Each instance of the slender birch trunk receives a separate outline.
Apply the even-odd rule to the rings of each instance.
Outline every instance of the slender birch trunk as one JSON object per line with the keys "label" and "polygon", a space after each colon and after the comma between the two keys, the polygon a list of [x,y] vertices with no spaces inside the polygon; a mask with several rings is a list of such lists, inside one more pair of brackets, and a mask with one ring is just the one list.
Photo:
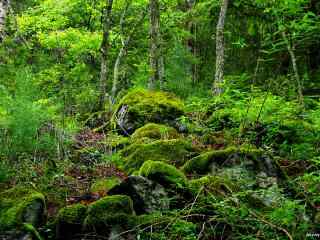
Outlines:
{"label": "slender birch trunk", "polygon": [[126,12],[129,6],[126,6],[120,21],[121,37],[121,43],[122,45],[117,57],[114,67],[113,84],[111,94],[112,102],[114,102],[118,89],[119,80],[120,76],[121,64],[124,57],[126,56],[128,48],[131,42],[132,37],[136,30],[142,23],[145,17],[147,11],[143,11],[139,19],[133,27],[126,38],[124,36],[124,19],[126,15]]}
{"label": "slender birch trunk", "polygon": [[213,89],[213,93],[216,95],[220,95],[223,91],[221,84],[222,85],[224,81],[224,32],[225,20],[227,12],[228,4],[228,0],[222,0],[220,13],[216,31],[216,66],[215,79]]}
{"label": "slender birch trunk", "polygon": [[161,64],[163,64],[163,59],[160,59],[163,57],[161,53],[160,46],[160,19],[159,0],[150,0],[150,55],[150,61],[151,75],[149,79],[148,88],[151,89],[155,89],[156,87],[157,82],[163,83],[163,76],[164,74],[161,69],[162,68]]}
{"label": "slender birch trunk", "polygon": [[5,24],[9,8],[10,4],[10,0],[0,0],[0,41],[1,43],[4,39],[5,37]]}
{"label": "slender birch trunk", "polygon": [[100,96],[99,107],[100,109],[104,109],[104,107],[106,100],[107,89],[108,69],[109,42],[109,38],[111,26],[111,17],[113,2],[113,0],[106,0],[106,6],[104,10],[103,17],[103,38],[100,50],[101,52],[101,58],[100,79]]}
{"label": "slender birch trunk", "polygon": [[295,52],[295,48],[293,44],[291,43],[290,42],[284,30],[281,33],[283,38],[286,43],[288,52],[289,52],[293,69],[296,82],[297,82],[298,94],[300,104],[303,105],[304,103],[303,97],[303,93],[301,81],[297,65],[297,62]]}

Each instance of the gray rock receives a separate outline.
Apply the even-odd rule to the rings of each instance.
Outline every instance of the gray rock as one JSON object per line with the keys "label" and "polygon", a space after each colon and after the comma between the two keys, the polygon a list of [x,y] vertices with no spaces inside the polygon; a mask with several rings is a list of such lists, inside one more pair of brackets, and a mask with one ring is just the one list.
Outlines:
{"label": "gray rock", "polygon": [[150,213],[157,211],[169,210],[169,200],[168,195],[164,187],[157,183],[140,176],[131,176],[126,179],[120,184],[111,189],[108,193],[110,195],[116,195],[121,194],[130,196],[133,201],[134,209],[137,214]]}

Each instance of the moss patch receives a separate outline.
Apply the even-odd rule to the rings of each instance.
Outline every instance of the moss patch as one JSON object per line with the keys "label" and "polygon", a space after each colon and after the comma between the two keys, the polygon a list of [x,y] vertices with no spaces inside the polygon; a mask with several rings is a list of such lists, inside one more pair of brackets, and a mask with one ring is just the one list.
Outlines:
{"label": "moss patch", "polygon": [[45,199],[43,195],[33,190],[28,189],[24,187],[16,187],[4,192],[0,194],[0,230],[8,230],[23,226],[24,223],[30,223],[28,224],[38,225],[42,223],[43,219],[43,215],[45,208]]}
{"label": "moss patch", "polygon": [[227,178],[225,178],[217,176],[207,176],[189,181],[189,185],[191,190],[195,195],[199,193],[198,192],[203,190],[208,191],[214,194],[215,195],[226,196],[224,195],[229,194],[239,190],[238,186],[232,182]]}
{"label": "moss patch", "polygon": [[244,158],[249,158],[255,160],[262,153],[259,149],[244,147],[238,148],[234,147],[230,147],[222,150],[216,150],[207,152],[200,155],[188,161],[183,165],[182,170],[186,173],[197,173],[202,174],[206,173],[210,171],[210,165],[214,163],[218,165],[225,165],[228,161],[232,162],[240,160]]}
{"label": "moss patch", "polygon": [[178,166],[182,165],[189,159],[192,154],[193,150],[191,143],[182,139],[176,139],[172,140],[158,140],[150,143],[134,144],[125,149],[121,152],[121,156],[125,158],[126,163],[125,163],[124,168],[129,174],[136,170],[140,168],[144,162],[148,160],[161,161],[169,163]]}
{"label": "moss patch", "polygon": [[165,186],[176,186],[181,188],[187,186],[187,180],[185,175],[180,171],[173,166],[159,161],[148,161],[143,164],[143,165],[140,170],[139,174],[142,176],[159,183]]}
{"label": "moss patch", "polygon": [[165,140],[171,139],[175,139],[179,138],[179,135],[175,128],[160,124],[150,123],[149,123],[144,126],[136,130],[131,137],[134,142],[138,141],[143,138],[146,138],[158,140],[164,139]]}
{"label": "moss patch", "polygon": [[58,214],[57,221],[56,230],[57,238],[60,239],[72,239],[72,237],[76,235],[80,235],[83,223],[86,216],[87,207],[85,205],[79,204],[75,204],[66,207],[60,210]]}
{"label": "moss patch", "polygon": [[99,232],[102,231],[103,233],[106,226],[121,225],[126,225],[129,219],[134,213],[133,207],[133,203],[130,197],[122,195],[116,195],[112,196],[108,196],[101,199],[91,204],[88,209],[88,214],[85,220],[86,229],[93,229]]}
{"label": "moss patch", "polygon": [[100,179],[94,182],[91,187],[90,190],[92,193],[105,193],[109,191],[112,188],[118,184],[122,182],[121,181],[119,178],[115,177],[111,177],[111,178],[104,179]]}
{"label": "moss patch", "polygon": [[120,130],[124,130],[128,133],[132,133],[135,130],[150,122],[157,123],[163,123],[170,124],[178,118],[184,114],[184,106],[182,101],[173,95],[165,92],[157,91],[149,91],[141,89],[136,89],[131,91],[121,100],[116,108],[115,114],[112,119],[113,126],[118,126]]}

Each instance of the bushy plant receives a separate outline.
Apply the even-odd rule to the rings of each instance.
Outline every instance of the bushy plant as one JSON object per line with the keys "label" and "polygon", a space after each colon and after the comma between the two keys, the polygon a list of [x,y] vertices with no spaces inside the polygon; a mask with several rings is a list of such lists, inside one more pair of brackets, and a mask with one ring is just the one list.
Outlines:
{"label": "bushy plant", "polygon": [[1,153],[10,158],[15,159],[22,154],[34,154],[43,150],[48,151],[46,152],[54,151],[55,145],[55,140],[45,128],[45,123],[50,123],[50,114],[36,97],[36,90],[32,84],[32,76],[30,72],[26,70],[17,72],[15,80],[16,87],[16,91],[12,93],[5,89],[2,92],[3,94],[0,100],[1,116],[0,126],[1,128],[1,138],[0,142],[1,146]]}

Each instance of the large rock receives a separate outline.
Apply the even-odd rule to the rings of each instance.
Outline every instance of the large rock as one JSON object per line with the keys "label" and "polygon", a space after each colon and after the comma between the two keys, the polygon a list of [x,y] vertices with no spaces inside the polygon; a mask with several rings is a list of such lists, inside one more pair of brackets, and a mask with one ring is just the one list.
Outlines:
{"label": "large rock", "polygon": [[104,236],[108,236],[113,233],[119,231],[119,229],[124,230],[126,229],[128,222],[131,217],[135,215],[133,207],[133,202],[129,196],[121,195],[114,195],[105,197],[89,205],[86,217],[84,223],[84,232],[94,232]]}
{"label": "large rock", "polygon": [[219,150],[214,150],[206,152],[200,155],[189,160],[183,165],[182,170],[186,173],[194,173],[203,174],[210,173],[216,174],[217,170],[223,168],[228,168],[241,165],[249,170],[257,173],[261,172],[265,172],[268,176],[277,177],[280,173],[277,166],[272,159],[265,155],[262,150],[254,148],[253,146],[243,146],[241,147],[229,147],[225,149]]}
{"label": "large rock", "polygon": [[160,123],[167,124],[173,126],[178,125],[176,120],[184,114],[183,105],[182,101],[177,98],[173,95],[168,93],[157,91],[148,91],[139,89],[130,92],[121,100],[117,107],[112,121],[115,126],[124,134],[131,134],[137,129],[143,126],[147,123]]}
{"label": "large rock", "polygon": [[45,204],[45,200],[44,196],[40,193],[28,188],[22,187],[16,187],[0,193],[0,238],[6,240],[15,240],[40,239],[39,233],[37,232],[36,228],[41,226],[45,221],[46,215]]}
{"label": "large rock", "polygon": [[131,176],[126,179],[120,184],[111,189],[108,193],[109,195],[120,194],[126,195],[130,196],[133,201],[133,206],[137,214],[150,213],[158,211],[163,211],[169,209],[169,200],[166,192],[163,186],[157,183],[147,179],[141,176]]}
{"label": "large rock", "polygon": [[82,232],[82,228],[86,214],[87,208],[85,205],[79,204],[73,204],[75,205],[71,205],[64,208],[59,211],[56,223],[56,238],[59,239],[80,239],[76,237],[80,236]]}
{"label": "large rock", "polygon": [[0,231],[10,230],[23,227],[24,224],[29,224],[35,227],[39,227],[44,223],[45,219],[45,200],[44,196],[40,193],[23,187],[16,187],[4,192],[0,196]]}

